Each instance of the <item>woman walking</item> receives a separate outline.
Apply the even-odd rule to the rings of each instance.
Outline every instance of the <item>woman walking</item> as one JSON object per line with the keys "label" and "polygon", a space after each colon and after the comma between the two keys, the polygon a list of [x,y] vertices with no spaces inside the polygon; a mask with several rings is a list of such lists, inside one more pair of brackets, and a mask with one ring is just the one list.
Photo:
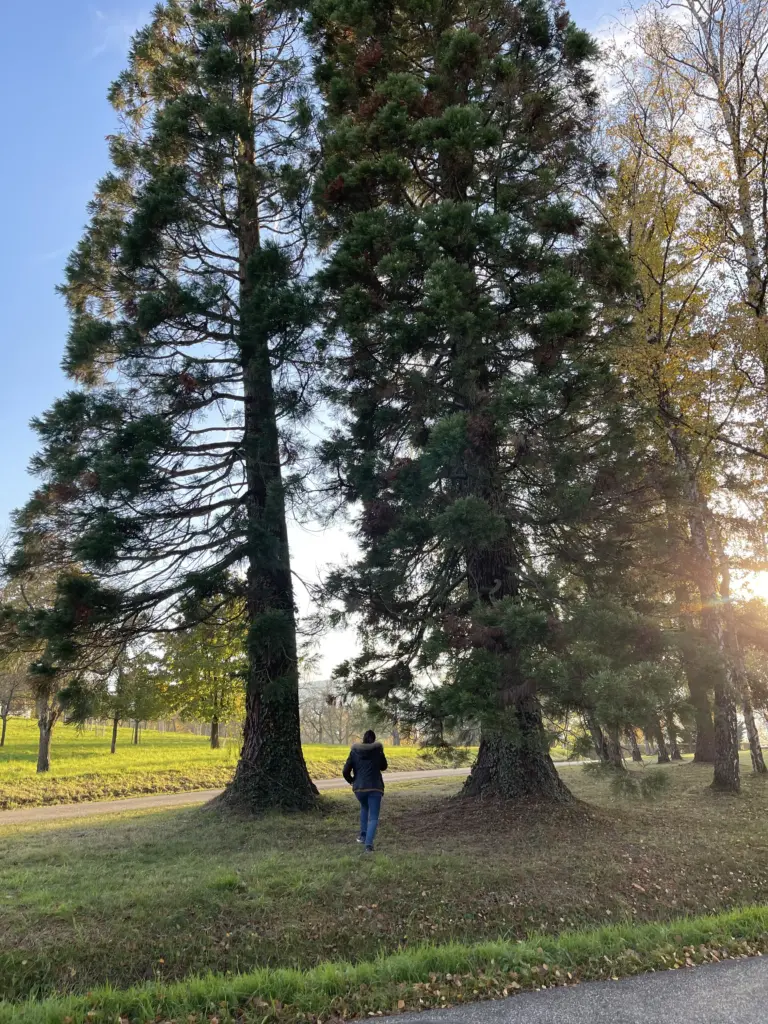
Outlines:
{"label": "woman walking", "polygon": [[376,741],[376,736],[374,730],[367,730],[364,735],[362,742],[353,745],[343,770],[343,777],[351,785],[360,805],[360,831],[357,841],[365,846],[366,852],[372,853],[374,849],[374,841],[379,819],[381,803],[384,791],[384,785],[382,774],[388,767],[382,744]]}

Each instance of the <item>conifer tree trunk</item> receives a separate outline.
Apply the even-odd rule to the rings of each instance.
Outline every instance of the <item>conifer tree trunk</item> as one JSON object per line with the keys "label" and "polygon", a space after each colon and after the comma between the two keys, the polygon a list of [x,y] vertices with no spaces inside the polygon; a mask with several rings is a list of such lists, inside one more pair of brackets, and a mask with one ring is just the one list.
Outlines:
{"label": "conifer tree trunk", "polygon": [[[694,763],[714,763],[715,757],[714,727],[707,683],[702,676],[700,668],[693,661],[685,647],[682,655],[690,697],[690,701],[694,711],[695,733]],[[678,607],[678,617],[682,628],[691,638],[694,633],[693,618],[689,611],[690,599],[688,588],[684,585],[679,585],[676,589],[676,599]]]}
{"label": "conifer tree trunk", "polygon": [[621,746],[618,727],[611,727],[606,734],[606,743],[607,761],[614,767],[623,769],[625,768]]}
{"label": "conifer tree trunk", "polygon": [[509,732],[505,734],[484,733],[481,739],[477,758],[463,789],[464,796],[482,798],[521,799],[558,803],[569,803],[574,799],[561,779],[549,754],[539,701],[534,695],[518,701],[509,711],[511,720]]}
{"label": "conifer tree trunk", "polygon": [[117,739],[119,722],[119,717],[114,717],[112,721],[112,726],[111,745],[110,750],[111,754],[115,754],[116,748]]}
{"label": "conifer tree trunk", "polygon": [[694,711],[695,731],[694,762],[712,764],[715,758],[715,744],[714,727],[710,703],[706,685],[703,680],[697,678],[692,674],[686,673],[688,681],[689,692]]}
{"label": "conifer tree trunk", "polygon": [[587,724],[592,740],[598,760],[607,763],[609,759],[606,739],[600,726],[594,714],[591,710],[584,711],[584,718]]}
{"label": "conifer tree trunk", "polygon": [[[247,547],[248,672],[243,743],[234,778],[225,793],[225,802],[253,811],[274,807],[305,809],[314,806],[317,791],[309,776],[301,747],[299,705],[299,680],[295,617],[270,348],[270,331],[264,327],[265,281],[276,270],[274,253],[260,251],[259,190],[253,127],[250,121],[242,137],[239,164],[239,208],[240,344],[244,400],[244,456],[247,487]],[[252,91],[249,87],[243,103],[252,114]]]}
{"label": "conifer tree trunk", "polygon": [[643,764],[643,759],[642,754],[639,746],[635,729],[630,726],[627,730],[627,736],[630,742],[632,753],[632,758],[633,762]]}
{"label": "conifer tree trunk", "polygon": [[662,727],[660,721],[657,720],[654,725],[654,729],[656,736],[658,751],[658,755],[657,760],[659,764],[663,764],[670,763],[670,756],[667,747]]}
{"label": "conifer tree trunk", "polygon": [[[558,773],[551,758],[540,703],[531,684],[521,669],[517,652],[505,643],[501,686],[496,698],[500,706],[504,729],[483,726],[477,760],[463,790],[465,797],[484,797],[493,796],[507,800],[523,799],[559,803],[571,802],[573,798]],[[476,404],[476,381],[483,380],[484,370],[476,366],[477,376],[472,380],[461,381],[473,419],[478,424],[480,436],[465,453],[466,479],[461,486],[470,494],[481,496],[491,508],[498,504],[501,493],[497,432],[481,402]],[[514,595],[518,588],[519,567],[512,556],[513,546],[505,536],[495,544],[481,550],[468,548],[466,559],[467,583],[480,608],[486,608],[497,599]]]}
{"label": "conifer tree trunk", "polygon": [[678,745],[677,732],[673,714],[666,714],[666,722],[667,732],[669,739],[669,750],[672,761],[682,761],[683,758]]}
{"label": "conifer tree trunk", "polygon": [[401,744],[401,739],[398,720],[394,719],[392,726],[392,740],[393,746],[399,747]]}

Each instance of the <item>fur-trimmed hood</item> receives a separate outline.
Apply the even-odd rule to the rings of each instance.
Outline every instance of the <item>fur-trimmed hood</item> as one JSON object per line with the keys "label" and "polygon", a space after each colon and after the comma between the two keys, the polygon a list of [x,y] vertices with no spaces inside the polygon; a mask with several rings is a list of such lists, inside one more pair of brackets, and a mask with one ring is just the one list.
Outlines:
{"label": "fur-trimmed hood", "polygon": [[375,741],[372,743],[365,743],[361,741],[353,744],[350,750],[355,751],[364,756],[367,754],[371,754],[375,751],[383,751],[383,744],[379,741]]}
{"label": "fur-trimmed hood", "polygon": [[382,774],[387,768],[387,762],[381,742],[377,741],[371,743],[355,743],[351,748],[349,756],[343,770],[343,776],[347,782],[351,784],[355,792],[377,791],[383,793],[384,785]]}

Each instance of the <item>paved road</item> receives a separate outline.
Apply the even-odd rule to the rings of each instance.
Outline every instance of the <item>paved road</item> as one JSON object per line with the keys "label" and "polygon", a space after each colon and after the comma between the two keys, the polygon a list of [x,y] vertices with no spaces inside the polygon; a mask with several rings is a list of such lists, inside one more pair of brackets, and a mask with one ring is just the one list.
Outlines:
{"label": "paved road", "polygon": [[448,1010],[399,1015],[396,1024],[518,1024],[764,1024],[768,1018],[768,957],[747,959],[644,975],[615,982],[595,982],[569,987],[522,994],[506,1000],[473,1004]]}
{"label": "paved road", "polygon": [[[33,807],[0,812],[0,825],[39,822],[86,817],[127,811],[160,808],[168,808],[206,803],[219,795],[222,790],[209,790],[135,797],[126,799]],[[421,781],[435,778],[468,775],[469,768],[437,769],[387,773],[387,782]],[[342,778],[327,780],[319,780],[315,783],[321,791],[343,788],[347,785]]]}

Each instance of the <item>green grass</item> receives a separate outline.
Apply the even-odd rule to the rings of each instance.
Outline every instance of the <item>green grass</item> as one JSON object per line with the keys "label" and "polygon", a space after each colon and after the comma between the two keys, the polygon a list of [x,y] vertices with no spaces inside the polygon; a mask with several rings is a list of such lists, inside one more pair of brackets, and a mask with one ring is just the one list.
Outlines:
{"label": "green grass", "polygon": [[[120,728],[116,755],[109,753],[111,733],[109,729],[80,731],[71,726],[58,724],[53,734],[51,771],[42,777],[36,774],[38,726],[34,720],[10,719],[5,747],[0,748],[0,810],[27,806],[109,799],[143,794],[179,792],[223,787],[231,778],[236,762],[239,744],[225,741],[220,750],[211,750],[208,739],[190,734],[143,731],[139,746],[131,746],[132,729]],[[311,775],[317,779],[338,777],[348,751],[347,746],[307,745],[305,753]],[[408,771],[439,766],[435,758],[414,747],[388,748],[391,771]]]}
{"label": "green grass", "polygon": [[391,786],[385,800],[378,855],[365,859],[355,844],[355,804],[347,793],[328,795],[318,813],[237,820],[210,809],[143,812],[86,820],[7,827],[0,838],[0,991],[13,1000],[64,992],[85,993],[107,983],[120,989],[153,980],[165,985],[211,971],[222,978],[265,968],[310,971],[329,961],[365,962],[428,944],[514,942],[534,933],[548,935],[617,923],[652,923],[768,902],[768,787],[765,780],[747,776],[741,798],[724,798],[709,791],[710,770],[687,764],[660,769],[671,778],[667,791],[653,803],[616,799],[606,781],[580,768],[562,769],[571,788],[586,802],[567,809],[499,807],[449,800],[459,785],[455,779]]}
{"label": "green grass", "polygon": [[58,997],[22,1004],[0,1003],[0,1024],[95,1024],[161,1021],[166,1024],[283,1022],[337,1020],[454,1005],[466,1001],[505,997],[516,992],[629,976],[651,970],[667,970],[768,952],[768,908],[759,907],[659,924],[614,926],[565,933],[557,937],[538,935],[519,942],[500,941],[469,945],[422,946],[361,963],[326,963],[308,971],[266,968],[231,977],[209,975],[173,984],[153,982],[123,991],[103,986],[83,996]]}

